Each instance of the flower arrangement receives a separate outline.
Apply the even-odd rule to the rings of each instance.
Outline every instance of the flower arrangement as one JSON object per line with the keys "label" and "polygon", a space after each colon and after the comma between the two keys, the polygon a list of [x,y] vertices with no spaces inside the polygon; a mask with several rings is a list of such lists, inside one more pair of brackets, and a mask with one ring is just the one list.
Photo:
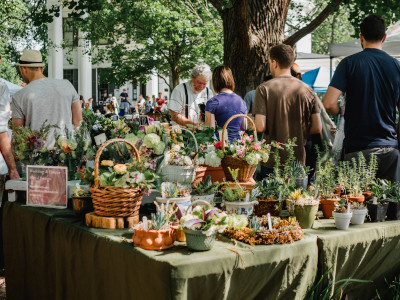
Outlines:
{"label": "flower arrangement", "polygon": [[189,152],[184,148],[176,144],[175,143],[167,153],[166,156],[166,160],[168,165],[185,166],[194,166],[195,164],[195,159],[196,153],[194,152],[187,153]]}
{"label": "flower arrangement", "polygon": [[[252,246],[257,245],[286,244],[303,239],[304,233],[295,218],[283,219],[276,217],[271,217],[271,229],[269,228],[267,215],[260,218],[253,217],[247,227],[241,227],[243,228],[228,226],[228,227],[224,234],[229,238],[252,245]],[[236,218],[233,214],[230,218],[232,217]]]}
{"label": "flower arrangement", "polygon": [[266,144],[265,138],[261,141],[257,141],[254,136],[246,133],[240,132],[241,136],[241,140],[235,140],[232,144],[228,144],[222,151],[222,141],[216,143],[215,146],[218,157],[223,158],[227,155],[230,155],[234,157],[243,159],[250,165],[256,165],[260,162],[267,162],[269,158],[270,145]]}
{"label": "flower arrangement", "polygon": [[206,210],[200,205],[193,208],[191,212],[183,216],[180,220],[181,227],[193,230],[201,230],[206,236],[210,236],[217,232],[223,233],[226,228],[228,223],[228,218],[227,214],[216,209],[212,208]]}

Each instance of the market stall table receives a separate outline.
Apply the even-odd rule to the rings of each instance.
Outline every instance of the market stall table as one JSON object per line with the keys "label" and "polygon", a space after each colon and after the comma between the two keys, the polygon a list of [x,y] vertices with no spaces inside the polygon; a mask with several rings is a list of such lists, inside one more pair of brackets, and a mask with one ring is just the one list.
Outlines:
{"label": "market stall table", "polygon": [[306,232],[317,236],[319,253],[318,262],[318,272],[321,275],[330,270],[326,277],[333,282],[348,278],[368,280],[374,281],[371,283],[352,283],[345,290],[350,299],[371,299],[377,296],[376,289],[387,292],[387,285],[385,278],[389,280],[400,274],[400,221],[387,221],[380,223],[366,223],[362,225],[350,225],[349,230],[336,230],[333,219],[329,220],[322,219],[314,223],[314,229],[304,230]]}
{"label": "market stall table", "polygon": [[[130,243],[132,234],[126,229],[112,230],[89,228],[69,210],[63,210],[28,207],[21,204],[7,202],[4,208],[4,220],[3,224],[7,288],[7,299],[14,299],[201,299],[302,299],[309,285],[313,282],[317,267],[318,250],[315,236],[306,234],[303,240],[287,245],[258,246],[254,248],[240,248],[234,244],[218,241],[212,250],[205,252],[191,252],[182,244],[165,251],[148,251],[136,248]],[[228,249],[235,249],[236,253]]]}

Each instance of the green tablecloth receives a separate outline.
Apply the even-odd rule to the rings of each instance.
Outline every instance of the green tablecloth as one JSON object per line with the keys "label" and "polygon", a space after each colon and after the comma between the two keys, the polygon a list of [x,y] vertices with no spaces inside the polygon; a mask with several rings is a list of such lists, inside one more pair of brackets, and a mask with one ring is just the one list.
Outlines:
{"label": "green tablecloth", "polygon": [[387,290],[387,285],[385,282],[385,278],[389,280],[395,276],[400,274],[400,221],[387,221],[380,223],[366,223],[363,225],[351,225],[348,230],[339,230],[335,229],[334,220],[322,220],[314,222],[314,227],[320,227],[316,229],[305,230],[308,233],[317,235],[319,254],[318,264],[319,274],[323,274],[330,269],[327,278],[333,282],[343,279],[351,278],[355,279],[372,280],[374,283],[353,283],[346,288],[346,292],[350,299],[371,299],[376,296],[376,289],[382,291]]}
{"label": "green tablecloth", "polygon": [[211,251],[198,253],[190,251],[182,245],[163,251],[148,251],[136,248],[122,238],[131,239],[131,233],[127,230],[111,230],[88,228],[69,210],[61,210],[27,207],[17,203],[6,203],[4,209],[4,219],[3,224],[7,289],[7,299],[197,299],[302,299],[308,287],[313,281],[317,268],[318,253],[316,236],[307,234],[304,239],[290,245],[256,246],[252,251],[238,250],[244,262],[244,270],[240,257],[226,248],[238,248],[228,243],[218,242]]}

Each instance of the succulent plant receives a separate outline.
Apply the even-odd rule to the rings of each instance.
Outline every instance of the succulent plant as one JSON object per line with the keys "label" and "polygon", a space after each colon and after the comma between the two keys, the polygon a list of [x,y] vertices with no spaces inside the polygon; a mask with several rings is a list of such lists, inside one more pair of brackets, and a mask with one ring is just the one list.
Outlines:
{"label": "succulent plant", "polygon": [[168,222],[168,217],[164,210],[160,210],[162,209],[158,210],[157,209],[156,213],[151,213],[151,216],[153,227],[155,230],[159,230],[163,228]]}
{"label": "succulent plant", "polygon": [[249,226],[253,233],[257,232],[260,228],[262,223],[261,219],[260,221],[256,216],[254,216],[250,218],[249,222]]}

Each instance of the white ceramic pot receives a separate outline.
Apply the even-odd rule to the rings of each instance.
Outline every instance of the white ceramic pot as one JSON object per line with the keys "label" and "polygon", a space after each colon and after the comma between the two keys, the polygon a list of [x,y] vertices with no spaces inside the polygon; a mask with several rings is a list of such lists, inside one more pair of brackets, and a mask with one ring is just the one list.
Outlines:
{"label": "white ceramic pot", "polygon": [[212,206],[214,198],[215,195],[213,194],[209,194],[211,195],[192,195],[191,201],[193,202],[198,200],[202,200],[207,202],[211,204]]}
{"label": "white ceramic pot", "polygon": [[169,201],[169,204],[173,205],[175,203],[178,205],[181,210],[186,211],[187,207],[189,207],[191,204],[191,196],[186,196],[188,197],[169,198],[156,197],[156,200],[159,205],[163,204],[167,204]]}
{"label": "white ceramic pot", "polygon": [[348,213],[341,213],[333,212],[333,215],[335,220],[335,224],[337,229],[345,230],[349,228],[350,221],[352,217],[353,213],[352,212]]}
{"label": "white ceramic pot", "polygon": [[161,175],[166,175],[162,178],[166,181],[170,182],[191,183],[195,180],[196,175],[195,168],[194,166],[183,166],[167,165],[163,167],[162,167],[160,171]]}
{"label": "white ceramic pot", "polygon": [[364,224],[365,218],[368,211],[366,207],[365,209],[353,209],[352,212],[353,214],[351,218],[351,224],[356,225],[360,225]]}
{"label": "white ceramic pot", "polygon": [[254,205],[258,204],[258,201],[246,202],[232,202],[224,201],[225,208],[228,214],[250,215],[252,214],[254,209]]}

